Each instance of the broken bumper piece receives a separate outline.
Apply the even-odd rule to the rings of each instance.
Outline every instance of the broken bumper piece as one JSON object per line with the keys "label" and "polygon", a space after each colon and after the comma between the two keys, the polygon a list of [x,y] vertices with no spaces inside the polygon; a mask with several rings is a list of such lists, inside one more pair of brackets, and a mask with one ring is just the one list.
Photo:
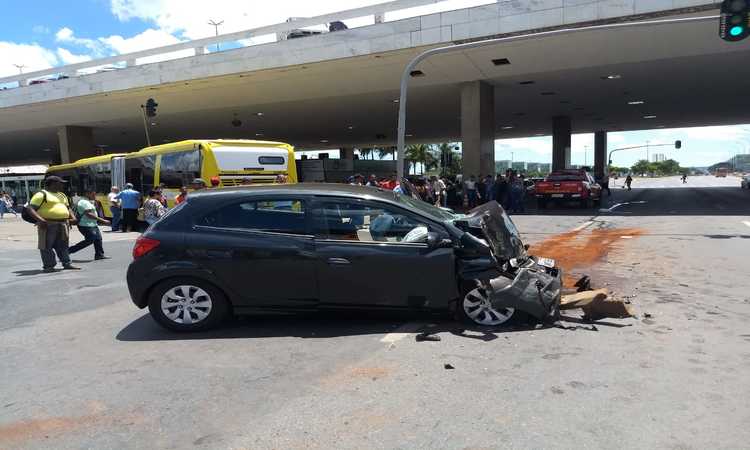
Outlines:
{"label": "broken bumper piece", "polygon": [[546,268],[536,264],[517,269],[515,278],[499,277],[490,281],[490,301],[494,309],[513,308],[523,311],[542,321],[555,321],[559,315],[559,310],[562,288],[562,274],[560,269],[554,269]]}

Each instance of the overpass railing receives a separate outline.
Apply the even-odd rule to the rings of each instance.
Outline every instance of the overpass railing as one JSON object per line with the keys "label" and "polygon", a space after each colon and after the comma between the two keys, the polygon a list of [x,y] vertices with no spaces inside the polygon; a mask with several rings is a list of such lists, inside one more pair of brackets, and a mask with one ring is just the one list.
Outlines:
{"label": "overpass railing", "polygon": [[[72,77],[102,71],[113,70],[145,64],[212,53],[211,46],[219,50],[224,43],[224,51],[234,49],[284,40],[289,32],[295,30],[316,27],[336,21],[370,18],[368,25],[384,23],[386,13],[407,13],[398,19],[422,16],[418,11],[410,15],[407,10],[441,3],[445,8],[435,12],[444,12],[455,8],[455,0],[396,0],[379,4],[271,25],[184,42],[161,47],[96,59],[88,61],[10,76],[0,77],[0,87],[26,86],[36,80],[51,81],[62,75]],[[475,0],[471,6],[500,2],[502,0]],[[464,1],[460,9],[467,7]]]}

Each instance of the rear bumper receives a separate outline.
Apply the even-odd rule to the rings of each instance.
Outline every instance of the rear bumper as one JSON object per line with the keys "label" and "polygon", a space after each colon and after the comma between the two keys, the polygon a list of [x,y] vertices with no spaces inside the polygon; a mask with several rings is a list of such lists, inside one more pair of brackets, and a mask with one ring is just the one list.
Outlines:
{"label": "rear bumper", "polygon": [[535,195],[537,199],[545,199],[549,200],[564,199],[584,199],[590,197],[585,193],[537,193]]}

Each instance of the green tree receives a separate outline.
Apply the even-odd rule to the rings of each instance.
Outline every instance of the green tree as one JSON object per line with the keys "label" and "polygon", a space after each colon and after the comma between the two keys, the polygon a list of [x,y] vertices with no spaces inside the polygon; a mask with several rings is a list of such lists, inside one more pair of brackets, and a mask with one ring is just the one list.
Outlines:
{"label": "green tree", "polygon": [[631,167],[632,172],[636,174],[642,175],[650,172],[651,166],[650,168],[650,163],[646,160],[639,160],[638,162]]}
{"label": "green tree", "polygon": [[371,148],[360,148],[359,151],[360,157],[365,160],[368,159],[368,155],[371,159],[373,154],[373,149]]}
{"label": "green tree", "polygon": [[457,143],[446,143],[437,144],[435,147],[437,162],[440,166],[442,174],[449,177],[452,177],[458,174],[462,173],[462,160],[461,153],[455,150],[457,147]]}
{"label": "green tree", "polygon": [[[404,159],[414,166],[416,174],[416,170],[417,164],[421,165],[421,172],[422,174],[438,165],[438,161],[434,154],[430,145],[424,144],[414,144],[408,146],[405,151]],[[408,169],[407,173],[411,171]]]}

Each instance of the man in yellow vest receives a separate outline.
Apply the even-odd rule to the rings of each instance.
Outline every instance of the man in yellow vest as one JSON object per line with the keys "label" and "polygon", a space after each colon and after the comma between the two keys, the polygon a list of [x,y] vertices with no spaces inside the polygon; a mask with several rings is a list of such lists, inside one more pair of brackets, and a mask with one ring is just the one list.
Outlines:
{"label": "man in yellow vest", "polygon": [[66,270],[79,270],[79,268],[72,266],[68,250],[70,225],[76,223],[76,218],[70,208],[69,198],[62,191],[65,180],[56,176],[50,176],[45,179],[45,189],[35,194],[29,202],[28,212],[36,221],[38,232],[38,246],[43,264],[44,273],[54,272],[56,264],[55,253]]}

